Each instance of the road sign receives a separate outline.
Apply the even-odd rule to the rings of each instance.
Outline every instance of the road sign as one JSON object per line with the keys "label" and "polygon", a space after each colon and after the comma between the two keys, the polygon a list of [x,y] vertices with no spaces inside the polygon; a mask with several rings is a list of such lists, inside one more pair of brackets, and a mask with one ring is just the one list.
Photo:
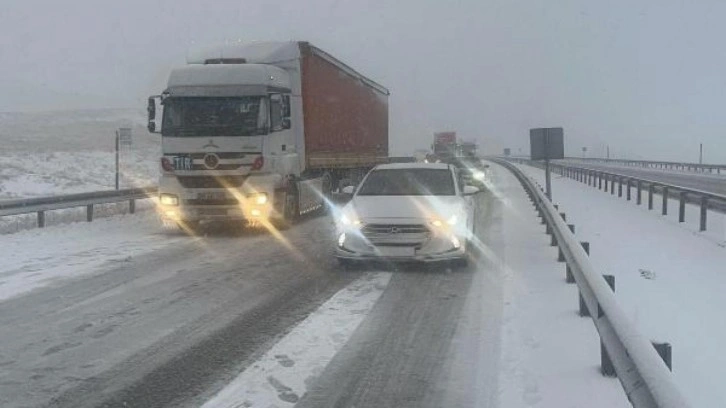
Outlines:
{"label": "road sign", "polygon": [[552,198],[551,181],[549,161],[552,159],[564,159],[563,128],[535,128],[530,130],[530,154],[532,160],[544,160],[545,164],[545,173],[546,195],[551,201]]}
{"label": "road sign", "polygon": [[531,160],[537,160],[564,159],[563,128],[536,128],[534,129],[530,129],[530,144]]}
{"label": "road sign", "polygon": [[119,128],[117,133],[118,135],[119,140],[119,144],[125,146],[131,146],[132,144],[132,135],[131,128]]}

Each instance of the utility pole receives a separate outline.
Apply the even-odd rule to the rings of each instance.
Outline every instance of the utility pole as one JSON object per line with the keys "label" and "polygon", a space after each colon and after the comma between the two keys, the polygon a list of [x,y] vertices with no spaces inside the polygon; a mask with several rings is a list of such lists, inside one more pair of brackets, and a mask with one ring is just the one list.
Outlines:
{"label": "utility pole", "polygon": [[608,144],[606,147],[607,154],[606,152],[606,157],[609,161],[610,157],[610,149]]}
{"label": "utility pole", "polygon": [[115,140],[115,189],[119,191],[119,133],[120,132],[116,131]]}
{"label": "utility pole", "polygon": [[700,143],[699,161],[699,164],[703,164],[703,143]]}

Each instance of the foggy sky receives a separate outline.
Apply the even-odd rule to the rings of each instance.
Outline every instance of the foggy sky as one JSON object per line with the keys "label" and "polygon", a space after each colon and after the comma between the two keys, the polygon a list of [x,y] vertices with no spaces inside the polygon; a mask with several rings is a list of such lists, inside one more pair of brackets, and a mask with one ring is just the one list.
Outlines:
{"label": "foggy sky", "polygon": [[477,140],[485,152],[496,154],[504,147],[528,153],[528,128],[544,126],[564,126],[567,154],[580,156],[582,146],[588,146],[588,155],[600,155],[609,144],[612,157],[698,161],[698,143],[704,142],[706,162],[726,162],[726,116],[723,111],[726,92],[725,1],[551,1],[502,0],[498,1],[400,0],[387,2],[354,0],[120,1],[77,0],[55,1],[0,1],[0,111],[14,111],[108,107],[144,107],[146,96],[160,92],[171,67],[183,64],[188,47],[242,40],[308,40],[391,89],[391,149],[398,154],[410,153],[416,147],[428,147],[433,130],[456,130],[464,138]]}

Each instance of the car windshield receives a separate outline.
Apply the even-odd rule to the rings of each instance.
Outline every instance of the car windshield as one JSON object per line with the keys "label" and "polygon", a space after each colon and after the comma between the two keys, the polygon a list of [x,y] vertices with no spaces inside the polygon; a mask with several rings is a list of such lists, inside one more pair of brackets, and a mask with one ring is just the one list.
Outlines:
{"label": "car windshield", "polygon": [[223,98],[219,97],[211,98],[204,97],[182,98],[169,98],[165,100],[162,131],[164,136],[248,136],[264,134],[267,121],[266,109],[260,109],[263,98],[258,96]]}
{"label": "car windshield", "polygon": [[448,169],[384,169],[372,171],[361,186],[358,195],[365,196],[449,196],[455,195],[455,188],[453,179],[451,173]]}

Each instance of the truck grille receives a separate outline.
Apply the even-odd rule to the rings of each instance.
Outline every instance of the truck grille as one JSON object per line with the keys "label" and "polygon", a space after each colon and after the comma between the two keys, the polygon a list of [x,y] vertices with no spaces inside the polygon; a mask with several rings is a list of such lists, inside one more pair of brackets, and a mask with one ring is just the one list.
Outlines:
{"label": "truck grille", "polygon": [[364,236],[371,244],[379,246],[397,246],[404,245],[419,246],[429,239],[430,232],[425,225],[415,224],[368,224],[363,227],[361,231]]}
{"label": "truck grille", "polygon": [[210,199],[189,199],[184,201],[188,205],[199,206],[203,205],[212,206],[237,206],[240,204],[239,201],[233,198],[227,199],[218,199],[214,200]]}
{"label": "truck grille", "polygon": [[188,188],[216,188],[239,187],[243,184],[247,177],[248,176],[179,176],[178,180],[183,187]]}

